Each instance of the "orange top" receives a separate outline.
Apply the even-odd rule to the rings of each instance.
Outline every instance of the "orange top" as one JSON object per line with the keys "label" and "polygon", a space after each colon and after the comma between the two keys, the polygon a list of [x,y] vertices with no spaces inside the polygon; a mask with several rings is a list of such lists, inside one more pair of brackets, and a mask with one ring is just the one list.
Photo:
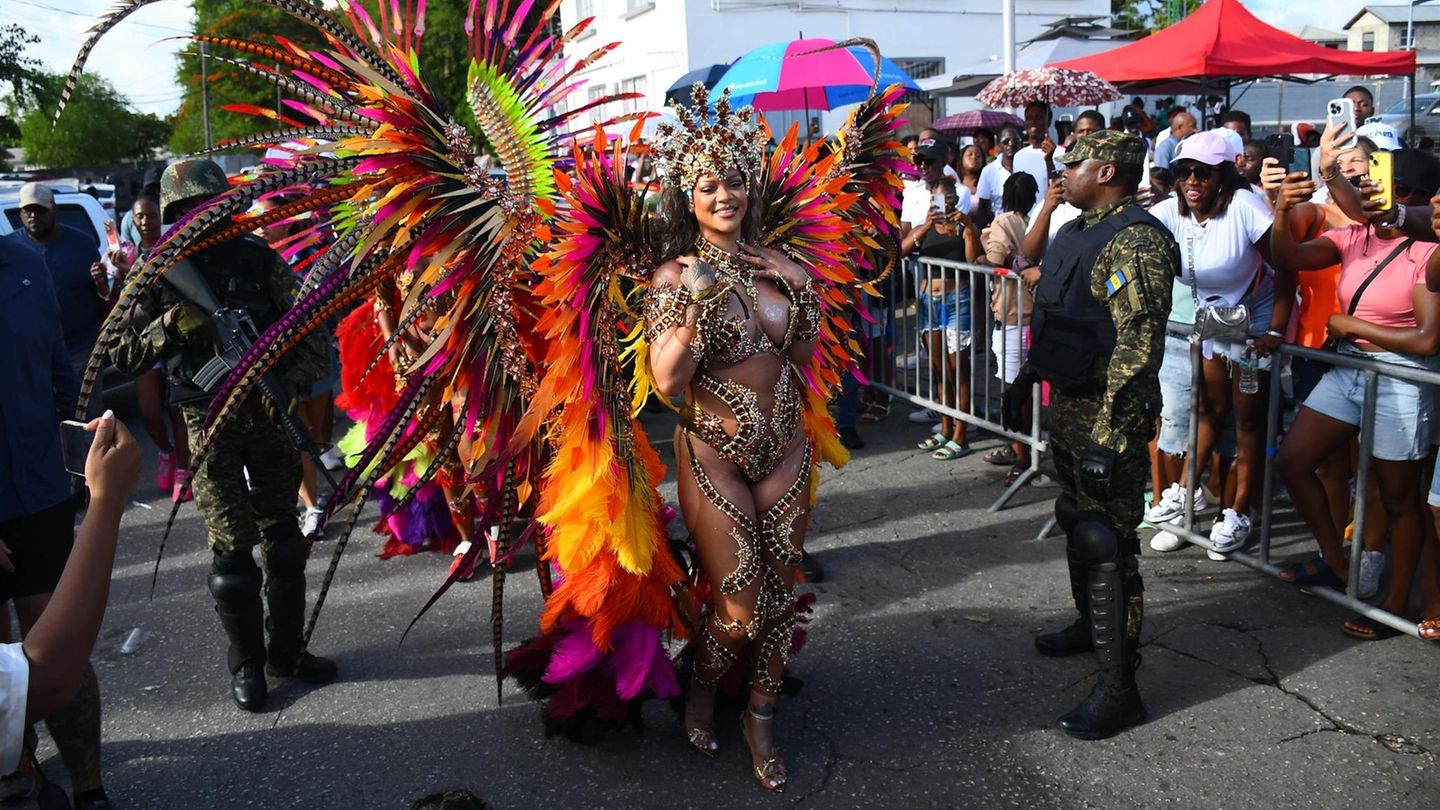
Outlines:
{"label": "orange top", "polygon": [[1341,269],[1340,263],[1323,269],[1298,273],[1298,291],[1297,324],[1293,342],[1298,345],[1309,348],[1320,348],[1327,339],[1327,321],[1331,315],[1341,311],[1337,292]]}

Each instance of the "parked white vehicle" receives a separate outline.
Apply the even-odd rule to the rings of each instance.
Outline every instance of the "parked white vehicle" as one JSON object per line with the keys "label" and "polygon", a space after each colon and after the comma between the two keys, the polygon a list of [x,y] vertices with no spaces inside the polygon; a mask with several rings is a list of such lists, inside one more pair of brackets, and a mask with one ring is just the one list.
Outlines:
{"label": "parked white vehicle", "polygon": [[[71,226],[93,237],[98,255],[103,256],[107,248],[106,223],[111,217],[100,201],[86,193],[74,192],[56,192],[55,199],[60,223]],[[0,193],[0,235],[6,235],[21,229],[18,189],[2,189]]]}

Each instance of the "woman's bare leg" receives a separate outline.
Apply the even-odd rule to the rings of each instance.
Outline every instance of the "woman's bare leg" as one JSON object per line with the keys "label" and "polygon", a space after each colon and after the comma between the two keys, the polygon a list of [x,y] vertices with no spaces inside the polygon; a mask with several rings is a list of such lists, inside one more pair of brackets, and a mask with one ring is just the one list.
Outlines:
{"label": "woman's bare leg", "polygon": [[1331,517],[1326,493],[1316,472],[1322,459],[1344,448],[1357,431],[1356,427],[1303,406],[1277,455],[1276,469],[1285,482],[1295,508],[1314,535],[1325,563],[1344,581],[1348,576],[1348,562],[1343,555],[1343,527],[1337,527]]}

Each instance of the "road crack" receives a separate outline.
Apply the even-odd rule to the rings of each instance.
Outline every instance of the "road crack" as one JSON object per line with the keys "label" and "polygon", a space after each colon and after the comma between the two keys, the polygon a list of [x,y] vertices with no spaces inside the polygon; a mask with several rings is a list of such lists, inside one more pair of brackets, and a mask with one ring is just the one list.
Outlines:
{"label": "road crack", "polygon": [[1275,744],[1280,745],[1324,733],[1330,733],[1369,738],[1393,752],[1436,759],[1434,752],[1404,734],[1372,732],[1346,722],[1327,711],[1313,699],[1285,684],[1283,678],[1275,671],[1263,640],[1247,627],[1234,623],[1205,622],[1210,626],[1232,631],[1249,638],[1255,645],[1265,676],[1255,676],[1244,673],[1160,642],[1160,637],[1151,640],[1148,644],[1235,675],[1257,685],[1273,688],[1306,707],[1327,725],[1280,739]]}

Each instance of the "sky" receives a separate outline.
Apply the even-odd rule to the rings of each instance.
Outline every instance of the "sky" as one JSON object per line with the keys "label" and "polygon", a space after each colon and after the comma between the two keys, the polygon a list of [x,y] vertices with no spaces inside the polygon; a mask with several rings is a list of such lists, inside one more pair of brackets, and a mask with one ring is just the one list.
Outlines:
{"label": "sky", "polygon": [[[194,12],[185,0],[162,0],[132,14],[102,40],[92,54],[86,69],[109,79],[140,111],[166,115],[177,109],[182,92],[174,77],[174,55],[184,43],[170,38],[189,32]],[[54,72],[67,71],[92,21],[112,5],[111,0],[0,0],[0,24],[15,22],[41,37],[41,42],[29,47],[28,54],[39,59],[44,67]],[[1337,31],[1364,3],[1359,0],[1242,0],[1251,11],[1268,23],[1284,28],[1309,24]],[[999,0],[954,0],[958,2],[994,2]]]}

